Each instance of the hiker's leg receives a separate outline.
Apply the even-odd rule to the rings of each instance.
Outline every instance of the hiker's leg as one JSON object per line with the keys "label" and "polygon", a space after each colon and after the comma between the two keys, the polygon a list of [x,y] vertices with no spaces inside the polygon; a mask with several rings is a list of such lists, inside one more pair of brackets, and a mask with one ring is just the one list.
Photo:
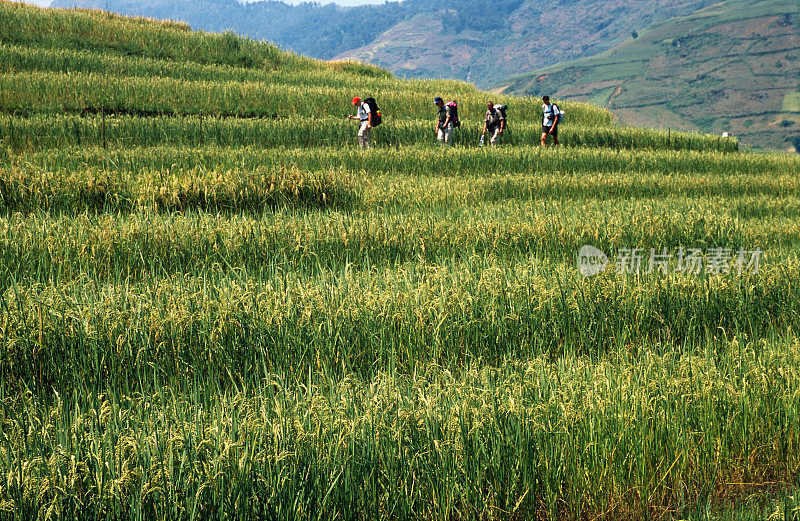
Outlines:
{"label": "hiker's leg", "polygon": [[359,141],[359,145],[362,150],[368,149],[370,144],[369,141],[369,130],[367,127],[367,123],[366,121],[362,123],[358,133]]}
{"label": "hiker's leg", "polygon": [[558,128],[557,126],[554,130],[552,136],[553,134],[554,146],[555,146],[559,145],[558,134]]}
{"label": "hiker's leg", "polygon": [[501,136],[499,127],[493,133],[491,138],[490,141],[491,146],[496,146],[500,144],[500,136]]}
{"label": "hiker's leg", "polygon": [[437,141],[441,144],[446,142],[445,134],[443,128],[439,128],[437,135]]}
{"label": "hiker's leg", "polygon": [[[371,130],[368,128],[365,128],[364,136],[365,144],[365,149],[369,149],[371,145]],[[366,127],[366,123],[365,126]]]}
{"label": "hiker's leg", "polygon": [[452,125],[449,125],[443,129],[442,130],[443,136],[443,140],[444,144],[452,146],[452,129],[453,129]]}
{"label": "hiker's leg", "polygon": [[546,145],[547,136],[548,136],[552,127],[550,126],[542,126],[541,143],[541,147],[545,147]]}

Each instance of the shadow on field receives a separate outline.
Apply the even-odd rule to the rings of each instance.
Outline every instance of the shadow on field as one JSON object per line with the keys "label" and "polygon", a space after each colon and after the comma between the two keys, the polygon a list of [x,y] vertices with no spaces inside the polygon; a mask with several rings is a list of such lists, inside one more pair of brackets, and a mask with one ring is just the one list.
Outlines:
{"label": "shadow on field", "polygon": [[[666,177],[662,182],[655,180],[618,182],[612,179],[586,180],[576,177],[571,179],[563,178],[557,180],[537,179],[522,181],[504,179],[489,181],[479,192],[482,200],[489,202],[512,200],[547,199],[573,198],[577,199],[596,198],[672,198],[677,196],[696,197],[737,197],[758,196],[783,197],[800,195],[797,191],[777,183],[771,184],[769,180],[759,181],[752,181],[748,184],[736,184],[728,182],[716,182],[711,184],[701,179],[697,181],[689,180],[678,183]],[[737,216],[746,217],[761,217],[771,215],[784,215],[788,217],[800,215],[800,209],[797,205],[788,208],[782,203],[778,204],[771,204],[756,206],[749,204],[740,204],[736,209]]]}
{"label": "shadow on field", "polygon": [[27,179],[23,176],[7,179],[0,178],[0,211],[10,212],[33,213],[39,211],[68,213],[126,213],[138,211],[172,212],[179,211],[199,211],[237,213],[292,208],[299,209],[348,210],[361,206],[362,198],[350,184],[326,175],[310,176],[295,172],[288,175],[270,178],[230,180],[219,177],[212,179],[190,179],[179,182],[134,186],[106,177],[79,179]]}

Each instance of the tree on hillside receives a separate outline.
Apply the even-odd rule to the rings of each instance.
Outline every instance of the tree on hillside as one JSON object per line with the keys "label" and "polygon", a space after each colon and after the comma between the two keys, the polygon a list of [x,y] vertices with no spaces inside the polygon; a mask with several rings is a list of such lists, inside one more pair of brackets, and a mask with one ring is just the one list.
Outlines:
{"label": "tree on hillside", "polygon": [[439,6],[445,10],[442,15],[442,23],[446,34],[458,34],[465,30],[474,30],[478,31],[495,30],[505,27],[508,18],[511,14],[522,6],[525,0],[449,0],[442,2],[438,2]]}

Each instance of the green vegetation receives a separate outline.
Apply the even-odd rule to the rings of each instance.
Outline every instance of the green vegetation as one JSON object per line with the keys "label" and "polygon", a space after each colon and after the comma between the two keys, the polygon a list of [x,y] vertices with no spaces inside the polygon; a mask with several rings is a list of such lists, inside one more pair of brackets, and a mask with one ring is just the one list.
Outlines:
{"label": "green vegetation", "polygon": [[792,92],[794,93],[789,93],[784,97],[782,110],[785,112],[800,112],[800,92]]}
{"label": "green vegetation", "polygon": [[[0,519],[749,519],[796,516],[800,510],[800,201],[799,159],[790,155],[740,154],[736,139],[612,126],[610,112],[567,102],[562,147],[540,149],[540,100],[497,97],[510,105],[510,131],[500,148],[477,147],[478,118],[489,95],[459,82],[398,81],[379,69],[351,63],[322,63],[278,52],[272,46],[241,40],[235,59],[219,51],[232,37],[189,32],[182,26],[84,12],[50,11],[0,2],[3,41],[0,47],[0,500]],[[621,273],[617,264],[592,279],[579,276],[575,255],[587,243],[613,256],[627,249],[730,248],[730,273]],[[357,151],[348,99],[374,93],[387,116],[368,152]],[[434,144],[434,94],[457,96],[465,123],[452,150]],[[734,265],[738,251],[763,249],[759,272]],[[184,52],[162,55],[160,34]]]}
{"label": "green vegetation", "polygon": [[[0,124],[0,134],[7,145],[15,149],[78,145],[123,144],[130,146],[150,146],[164,144],[191,146],[210,144],[221,146],[345,146],[354,140],[355,126],[344,118],[304,116],[241,119],[226,117],[145,117],[135,116],[105,117],[97,115],[81,116],[57,114],[10,120],[4,125]],[[566,125],[560,133],[560,140],[567,147],[591,146],[619,149],[685,150],[733,152],[738,149],[738,141],[707,135],[604,126],[571,127]],[[400,119],[386,117],[388,124],[376,131],[380,145],[401,147],[416,143],[429,147],[436,145],[431,139],[431,121],[406,118]],[[515,146],[538,142],[542,124],[525,121],[515,123],[505,136],[504,143]],[[452,141],[461,147],[477,148],[482,124],[474,120],[464,122]],[[242,106],[232,103],[233,109]]]}

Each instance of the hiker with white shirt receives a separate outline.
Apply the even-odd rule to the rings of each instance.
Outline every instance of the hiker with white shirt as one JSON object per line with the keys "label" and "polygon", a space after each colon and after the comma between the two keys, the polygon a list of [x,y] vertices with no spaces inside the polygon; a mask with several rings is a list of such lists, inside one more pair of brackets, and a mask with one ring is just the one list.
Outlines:
{"label": "hiker with white shirt", "polygon": [[356,115],[349,115],[350,120],[360,120],[360,125],[358,133],[358,142],[361,149],[365,150],[369,148],[371,144],[371,140],[370,131],[373,126],[373,115],[369,105],[358,97],[354,97],[350,105],[359,106]]}
{"label": "hiker with white shirt", "polygon": [[542,106],[543,116],[541,139],[541,147],[546,147],[546,139],[548,135],[553,135],[553,145],[559,145],[558,136],[558,124],[561,119],[561,112],[557,105],[550,102],[549,96],[545,95],[542,99],[544,103]]}

